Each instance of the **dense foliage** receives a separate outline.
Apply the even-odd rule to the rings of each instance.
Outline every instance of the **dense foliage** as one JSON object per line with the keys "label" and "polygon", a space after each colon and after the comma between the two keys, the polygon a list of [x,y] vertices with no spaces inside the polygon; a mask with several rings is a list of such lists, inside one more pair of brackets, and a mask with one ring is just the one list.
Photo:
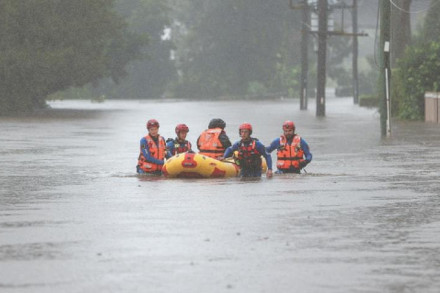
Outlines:
{"label": "dense foliage", "polygon": [[400,118],[412,120],[424,119],[424,93],[427,91],[438,91],[440,88],[440,81],[438,77],[440,74],[440,42],[431,42],[422,46],[417,46],[409,47],[406,51],[404,58],[399,60],[399,70],[394,73],[396,82],[393,86],[397,92],[393,95],[396,99],[398,115]]}
{"label": "dense foliage", "polygon": [[98,96],[102,94],[109,98],[127,99],[157,98],[162,96],[167,89],[168,85],[176,79],[177,73],[174,62],[171,56],[175,47],[170,37],[171,20],[170,19],[171,9],[168,5],[168,1],[164,0],[116,0],[115,10],[127,21],[130,32],[145,36],[148,40],[148,44],[142,48],[143,58],[130,63],[127,67],[128,74],[121,82],[117,83],[110,79],[106,79],[101,81],[98,87],[94,89],[95,95]]}
{"label": "dense foliage", "polygon": [[413,45],[407,48],[402,58],[398,60],[398,65],[393,74],[392,88],[393,90],[392,97],[394,113],[400,118],[411,120],[420,120],[424,118],[424,93],[428,91],[440,91],[440,81],[438,77],[440,76],[440,38],[438,32],[440,29],[440,6],[436,1],[432,1],[426,17],[423,29],[419,36],[415,38]]}
{"label": "dense foliage", "polygon": [[[1,0],[0,5],[0,114],[5,114],[28,111],[45,105],[45,99],[49,94],[75,86],[79,87],[91,82],[95,82],[101,78],[109,76],[117,80],[125,74],[124,67],[131,57],[123,52],[127,49],[130,35],[124,33],[125,25],[122,19],[116,15],[113,10],[113,0]],[[135,52],[136,46],[131,46]]]}
{"label": "dense foliage", "polygon": [[[289,1],[281,0],[109,0],[0,0],[0,112],[25,111],[44,106],[47,96],[81,98],[157,98],[167,95],[190,98],[216,98],[220,96],[266,96],[271,94],[297,96],[300,68],[301,11],[289,9]],[[328,71],[332,78],[346,84],[351,79],[342,68],[335,68],[350,52],[349,41],[334,38],[329,43]],[[314,87],[316,77],[315,54],[309,54],[309,86]]]}
{"label": "dense foliage", "polygon": [[288,9],[288,2],[283,0],[268,1],[264,0],[226,0],[222,1],[210,0],[203,1],[197,0],[187,0],[185,5],[180,5],[182,11],[178,44],[177,59],[180,72],[180,80],[175,90],[180,95],[191,97],[214,97],[224,95],[240,95],[256,92],[254,90],[287,93],[297,79],[297,71],[294,66],[299,64],[300,22],[299,12]]}

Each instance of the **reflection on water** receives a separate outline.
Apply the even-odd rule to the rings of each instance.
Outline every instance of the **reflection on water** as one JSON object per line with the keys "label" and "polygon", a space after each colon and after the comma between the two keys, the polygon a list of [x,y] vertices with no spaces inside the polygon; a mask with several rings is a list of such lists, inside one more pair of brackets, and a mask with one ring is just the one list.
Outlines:
{"label": "reflection on water", "polygon": [[[327,103],[327,117],[316,119],[313,109],[300,112],[298,102],[289,100],[260,102],[110,101],[100,104],[78,101],[52,102],[53,110],[28,117],[0,119],[0,288],[6,292],[94,292],[107,291],[150,292],[369,292],[437,292],[440,282],[440,238],[440,205],[438,196],[440,168],[440,127],[434,124],[393,122],[393,138],[380,139],[378,112],[352,105],[351,99],[329,99]],[[160,133],[165,137],[174,137],[175,124],[185,123],[191,128],[187,138],[193,143],[212,117],[222,117],[227,123],[226,129],[232,141],[238,140],[238,125],[245,121],[253,123],[255,136],[267,145],[280,134],[282,121],[289,119],[295,121],[298,133],[309,143],[314,157],[305,174],[274,175],[273,179],[171,179],[136,175],[135,170],[140,138],[145,134],[145,122],[152,117],[161,123]]]}

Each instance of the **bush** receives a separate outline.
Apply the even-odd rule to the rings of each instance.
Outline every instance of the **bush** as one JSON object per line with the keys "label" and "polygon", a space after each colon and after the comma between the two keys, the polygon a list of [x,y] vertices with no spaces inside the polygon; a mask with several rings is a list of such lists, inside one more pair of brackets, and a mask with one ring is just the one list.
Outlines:
{"label": "bush", "polygon": [[395,71],[393,78],[393,94],[397,103],[397,113],[399,118],[409,120],[420,120],[424,119],[424,93],[427,91],[436,91],[439,89],[440,63],[440,42],[431,42],[422,46],[413,46],[408,48],[405,52],[403,58],[398,61],[399,70]]}
{"label": "bush", "polygon": [[379,106],[379,99],[378,95],[374,94],[370,95],[361,95],[359,99],[359,106],[366,107],[374,108],[378,108]]}

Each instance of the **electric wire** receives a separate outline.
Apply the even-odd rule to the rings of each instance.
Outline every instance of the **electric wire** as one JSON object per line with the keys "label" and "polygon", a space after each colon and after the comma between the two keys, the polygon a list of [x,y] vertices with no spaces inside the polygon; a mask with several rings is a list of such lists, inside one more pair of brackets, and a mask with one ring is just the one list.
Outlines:
{"label": "electric wire", "polygon": [[[389,0],[390,2],[394,7],[402,12],[409,14],[415,14],[425,12],[432,8],[430,3],[429,6],[427,8],[416,11],[409,11],[402,8],[395,3],[394,0]],[[440,1],[438,1],[433,5],[437,5]]]}

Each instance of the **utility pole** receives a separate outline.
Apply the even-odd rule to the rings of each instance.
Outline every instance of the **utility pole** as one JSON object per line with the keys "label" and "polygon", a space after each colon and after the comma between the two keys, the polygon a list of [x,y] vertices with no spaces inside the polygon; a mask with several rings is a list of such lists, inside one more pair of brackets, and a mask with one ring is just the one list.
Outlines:
{"label": "utility pole", "polygon": [[354,104],[358,104],[359,102],[359,96],[358,98],[359,93],[358,70],[358,35],[357,37],[358,31],[358,19],[357,10],[358,12],[357,4],[357,0],[353,0],[352,15],[352,28],[353,32],[352,55],[352,64],[353,86],[353,100]]}
{"label": "utility pole", "polygon": [[379,88],[380,110],[381,132],[382,136],[391,136],[391,128],[390,124],[391,114],[390,91],[390,79],[391,81],[390,72],[390,27],[391,9],[389,0],[380,0],[380,43],[379,47],[380,65],[380,84]]}
{"label": "utility pole", "polygon": [[328,5],[327,0],[318,0],[318,47],[317,82],[316,105],[316,116],[325,116],[325,98],[326,76],[326,63],[327,29],[328,25],[327,21],[327,15]]}
{"label": "utility pole", "polygon": [[[369,34],[363,33],[358,33],[357,18],[357,0],[353,0],[353,7],[346,5],[345,2],[333,4],[329,6],[327,0],[320,0],[309,5],[308,0],[301,0],[300,4],[293,5],[293,0],[289,0],[289,4],[290,8],[295,10],[302,9],[302,27],[301,50],[301,69],[300,110],[307,110],[308,66],[308,33],[315,34],[318,40],[317,81],[317,94],[316,92],[317,101],[316,116],[325,116],[325,97],[326,75],[326,63],[327,41],[327,36],[343,36],[354,37],[353,42],[353,79],[354,103],[358,103],[358,68],[357,64],[358,54],[358,47],[357,36],[366,36]],[[335,9],[346,9],[353,8],[353,32],[349,33],[344,32],[343,27],[341,31],[328,31],[328,11]],[[313,20],[310,21],[310,14],[312,10],[318,14],[318,29],[314,28]],[[341,20],[343,24],[344,19]],[[310,22],[313,24],[310,26]]]}
{"label": "utility pole", "polygon": [[300,110],[307,110],[308,104],[308,96],[307,92],[308,84],[307,80],[308,78],[308,46],[309,38],[310,12],[307,0],[303,0],[302,17],[302,27],[301,34],[302,32],[301,45],[301,81],[300,106]]}
{"label": "utility pole", "polygon": [[307,92],[308,86],[308,48],[310,28],[310,8],[307,0],[302,0],[301,4],[295,5],[293,4],[293,0],[289,0],[289,5],[291,9],[295,10],[302,9],[302,16],[301,39],[301,70],[300,93],[300,110],[307,110],[308,104],[308,96]]}

